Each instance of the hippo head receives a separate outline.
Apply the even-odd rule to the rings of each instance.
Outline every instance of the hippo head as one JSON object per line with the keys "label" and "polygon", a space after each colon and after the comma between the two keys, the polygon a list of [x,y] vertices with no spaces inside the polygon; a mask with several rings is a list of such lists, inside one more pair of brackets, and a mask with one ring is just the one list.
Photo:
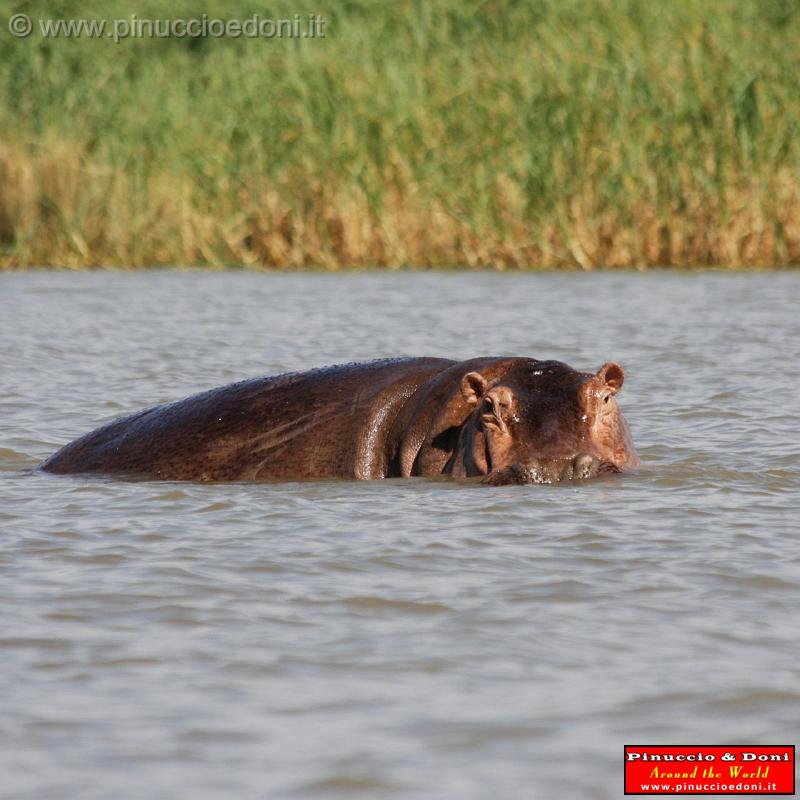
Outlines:
{"label": "hippo head", "polygon": [[447,470],[457,476],[484,475],[486,482],[493,484],[526,483],[551,483],[568,479],[592,477],[602,472],[618,472],[639,464],[627,424],[614,399],[624,383],[623,368],[614,362],[605,363],[595,374],[579,372],[560,362],[525,359],[519,361],[500,377],[490,381],[479,372],[469,372],[461,379],[460,392],[471,412],[461,429],[457,446]]}

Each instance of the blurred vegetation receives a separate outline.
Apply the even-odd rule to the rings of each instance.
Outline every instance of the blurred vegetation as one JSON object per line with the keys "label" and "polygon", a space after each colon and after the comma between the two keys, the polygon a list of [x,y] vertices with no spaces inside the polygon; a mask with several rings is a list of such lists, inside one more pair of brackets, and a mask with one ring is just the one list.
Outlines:
{"label": "blurred vegetation", "polygon": [[[340,0],[328,8],[303,0],[231,6],[212,0],[199,11],[194,3],[142,1],[136,5],[58,0],[49,4],[0,1],[0,264],[1,268],[190,265],[336,269],[351,267],[643,267],[649,265],[800,265],[800,2],[790,0],[675,0],[659,3],[632,0]],[[138,18],[280,17],[318,13],[326,17],[325,39],[68,39],[45,39],[36,28],[38,18],[124,18],[135,12]],[[32,36],[15,40],[7,30],[8,18],[21,11],[35,19]]]}

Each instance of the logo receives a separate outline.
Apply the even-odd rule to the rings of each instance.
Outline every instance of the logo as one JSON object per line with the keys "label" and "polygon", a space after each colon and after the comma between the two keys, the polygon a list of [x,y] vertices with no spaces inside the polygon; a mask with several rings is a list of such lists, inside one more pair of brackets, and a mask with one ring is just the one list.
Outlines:
{"label": "logo", "polygon": [[763,796],[795,794],[795,745],[773,746],[769,745],[699,746],[624,745],[624,794],[629,795],[703,795],[756,795]]}

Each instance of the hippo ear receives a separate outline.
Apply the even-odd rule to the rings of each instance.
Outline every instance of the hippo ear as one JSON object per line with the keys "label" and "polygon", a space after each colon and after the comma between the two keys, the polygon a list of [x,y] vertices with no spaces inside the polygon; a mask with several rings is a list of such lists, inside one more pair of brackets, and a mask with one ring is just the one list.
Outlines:
{"label": "hippo ear", "polygon": [[596,374],[597,379],[611,391],[611,395],[617,393],[622,387],[624,380],[624,370],[620,365],[614,362],[607,362],[600,368]]}
{"label": "hippo ear", "polygon": [[479,372],[469,372],[462,378],[461,385],[461,391],[462,395],[469,405],[477,405],[485,393],[488,385],[486,380]]}

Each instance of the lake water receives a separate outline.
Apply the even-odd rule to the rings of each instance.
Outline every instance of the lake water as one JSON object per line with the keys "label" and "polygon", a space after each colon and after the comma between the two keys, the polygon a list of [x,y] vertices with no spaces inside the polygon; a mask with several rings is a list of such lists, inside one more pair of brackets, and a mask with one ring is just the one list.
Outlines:
{"label": "lake water", "polygon": [[[242,273],[156,272],[0,275],[0,608],[0,774],[5,798],[433,798],[615,798],[621,796],[623,744],[792,744],[800,738],[800,436],[800,274],[417,274],[265,275]],[[620,400],[645,467],[640,473],[579,484],[493,488],[444,480],[215,485],[148,483],[37,474],[34,465],[65,442],[121,414],[242,378],[387,355],[430,355],[457,358],[504,354],[554,358],[586,371],[616,359],[627,369]]]}

